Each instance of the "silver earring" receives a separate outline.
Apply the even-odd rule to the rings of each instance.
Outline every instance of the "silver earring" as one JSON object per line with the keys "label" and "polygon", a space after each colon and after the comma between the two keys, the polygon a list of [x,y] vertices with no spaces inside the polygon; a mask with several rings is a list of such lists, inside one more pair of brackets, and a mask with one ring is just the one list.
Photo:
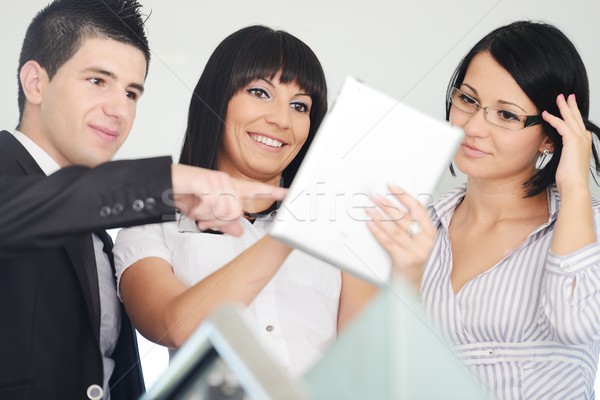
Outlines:
{"label": "silver earring", "polygon": [[549,150],[550,149],[544,149],[540,156],[538,160],[537,167],[537,169],[542,169],[546,164],[548,160],[547,159],[549,154],[551,154]]}

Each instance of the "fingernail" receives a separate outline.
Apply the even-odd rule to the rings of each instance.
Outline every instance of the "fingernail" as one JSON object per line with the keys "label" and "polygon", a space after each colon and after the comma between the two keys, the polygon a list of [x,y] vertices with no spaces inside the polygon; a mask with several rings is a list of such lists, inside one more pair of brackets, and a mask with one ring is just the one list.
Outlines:
{"label": "fingernail", "polygon": [[564,94],[561,93],[559,97],[561,97],[564,101],[565,99],[565,98]]}
{"label": "fingernail", "polygon": [[401,190],[399,186],[396,184],[390,181],[387,182],[388,187],[396,191],[397,191]]}

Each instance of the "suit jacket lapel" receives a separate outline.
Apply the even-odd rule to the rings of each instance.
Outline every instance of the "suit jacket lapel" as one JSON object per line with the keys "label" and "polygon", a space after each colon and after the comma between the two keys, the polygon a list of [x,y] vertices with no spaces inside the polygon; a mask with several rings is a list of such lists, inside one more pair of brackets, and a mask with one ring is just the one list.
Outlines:
{"label": "suit jacket lapel", "polygon": [[97,342],[99,343],[100,327],[100,315],[101,311],[100,306],[99,285],[92,235],[88,234],[80,236],[65,246],[82,289],[83,295],[90,315],[90,319]]}
{"label": "suit jacket lapel", "polygon": [[0,146],[8,150],[7,152],[13,155],[14,158],[24,171],[24,175],[44,175],[44,173],[29,153],[13,135],[6,131],[0,131]]}
{"label": "suit jacket lapel", "polygon": [[103,243],[103,252],[107,255],[111,268],[113,274],[114,276],[116,272],[115,268],[114,257],[112,251],[114,244],[109,234],[104,230],[100,230],[93,233],[100,238]]}
{"label": "suit jacket lapel", "polygon": [[[81,235],[65,246],[82,289],[83,294],[94,330],[97,342],[99,343],[100,325],[100,303],[98,277],[92,238],[91,234]],[[24,175],[44,175],[43,171],[28,152],[12,134],[6,131],[0,131],[0,146],[8,150],[23,169]]]}

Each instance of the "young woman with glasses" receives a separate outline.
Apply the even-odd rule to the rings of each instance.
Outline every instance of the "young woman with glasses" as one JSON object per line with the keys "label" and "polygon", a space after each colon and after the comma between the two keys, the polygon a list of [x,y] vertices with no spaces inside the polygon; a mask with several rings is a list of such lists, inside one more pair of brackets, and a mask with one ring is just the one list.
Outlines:
{"label": "young woman with glasses", "polygon": [[381,201],[370,225],[375,236],[389,252],[397,272],[409,277],[418,287],[426,309],[452,342],[456,351],[477,374],[483,383],[500,399],[592,399],[600,344],[600,202],[591,198],[589,178],[591,159],[598,173],[599,161],[593,137],[599,137],[600,129],[589,120],[589,89],[585,67],[573,44],[556,28],[548,24],[520,21],[496,29],[478,42],[458,65],[449,84],[446,104],[447,120],[464,129],[464,139],[454,158],[453,165],[467,175],[467,184],[441,197],[429,210],[429,220],[424,210],[405,199],[414,220],[419,221],[420,229],[407,229],[410,225],[406,218],[390,223],[394,210]]}

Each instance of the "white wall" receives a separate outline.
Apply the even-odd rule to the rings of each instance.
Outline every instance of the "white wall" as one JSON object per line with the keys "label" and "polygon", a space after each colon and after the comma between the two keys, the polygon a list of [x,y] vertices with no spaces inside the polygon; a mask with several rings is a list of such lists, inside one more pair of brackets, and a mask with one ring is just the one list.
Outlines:
{"label": "white wall", "polygon": [[[371,85],[435,117],[443,118],[445,88],[455,65],[474,43],[493,28],[516,19],[526,18],[550,22],[562,29],[576,44],[588,69],[592,96],[591,119],[600,122],[600,101],[594,101],[600,93],[600,54],[597,43],[600,33],[600,2],[585,0],[499,0],[412,1],[400,0],[306,0],[296,2],[281,0],[199,2],[192,0],[141,0],[147,13],[153,12],[147,23],[153,56],[145,94],[141,100],[137,121],[129,139],[116,158],[130,158],[169,154],[177,158],[181,144],[190,96],[206,60],[216,45],[228,34],[250,24],[264,24],[286,30],[298,36],[314,49],[324,65],[332,100],[346,75],[354,75]],[[0,127],[15,127],[17,119],[16,92],[16,70],[19,50],[28,21],[50,0],[28,0],[24,2],[3,1],[0,16],[0,46],[3,55],[0,70]],[[440,193],[461,181],[447,176],[440,186]]]}
{"label": "white wall", "polygon": [[[263,24],[286,30],[302,39],[314,50],[324,66],[332,100],[346,75],[354,75],[369,84],[435,117],[443,118],[445,88],[455,65],[474,43],[493,28],[517,19],[525,18],[549,22],[558,26],[573,40],[587,66],[592,95],[591,120],[600,123],[600,53],[597,42],[600,37],[600,3],[596,0],[481,0],[427,1],[385,0],[307,0],[301,1],[273,0],[227,0],[208,2],[189,0],[141,0],[147,12],[153,11],[147,23],[153,56],[146,92],[141,101],[137,121],[128,141],[118,154],[118,159],[170,154],[177,158],[184,130],[189,99],[206,60],[214,48],[225,36],[242,27],[253,24]],[[28,22],[49,0],[1,1],[0,24],[0,46],[2,57],[0,66],[0,128],[14,128],[17,122],[16,87],[16,71],[20,46]],[[440,186],[441,193],[460,182],[460,178],[446,177]]]}

